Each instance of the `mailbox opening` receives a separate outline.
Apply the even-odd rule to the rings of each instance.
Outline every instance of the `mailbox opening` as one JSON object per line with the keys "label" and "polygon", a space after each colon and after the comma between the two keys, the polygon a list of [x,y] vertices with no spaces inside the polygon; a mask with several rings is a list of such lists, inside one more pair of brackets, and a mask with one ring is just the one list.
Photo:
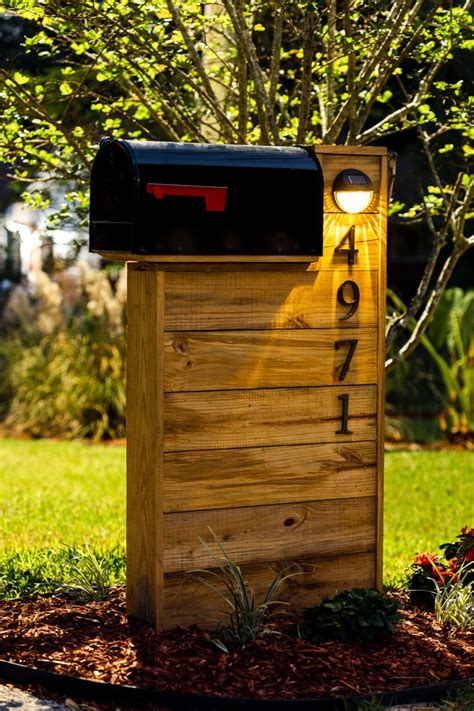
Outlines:
{"label": "mailbox opening", "polygon": [[92,251],[148,255],[203,256],[307,256],[311,258],[322,254],[323,186],[322,172],[318,159],[310,149],[298,147],[271,147],[127,141],[107,138],[101,141],[91,174],[91,224],[90,245]]}

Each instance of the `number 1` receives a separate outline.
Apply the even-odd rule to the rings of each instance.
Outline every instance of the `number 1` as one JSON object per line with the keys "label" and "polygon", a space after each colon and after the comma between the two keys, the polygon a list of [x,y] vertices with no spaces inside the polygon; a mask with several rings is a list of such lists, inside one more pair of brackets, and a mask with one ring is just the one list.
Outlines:
{"label": "number 1", "polygon": [[341,426],[340,429],[336,431],[336,434],[350,435],[353,431],[348,430],[348,421],[349,399],[349,394],[338,395],[338,398],[342,403]]}

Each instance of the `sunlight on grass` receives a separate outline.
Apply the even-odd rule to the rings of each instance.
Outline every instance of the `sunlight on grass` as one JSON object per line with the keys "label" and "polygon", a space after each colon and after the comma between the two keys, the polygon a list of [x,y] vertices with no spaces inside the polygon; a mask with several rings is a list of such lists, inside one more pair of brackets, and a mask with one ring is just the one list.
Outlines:
{"label": "sunlight on grass", "polygon": [[123,544],[125,536],[125,447],[83,444],[78,442],[4,440],[0,440],[0,488],[2,495],[0,502],[0,549],[18,549],[42,547],[56,547],[61,544],[75,545],[85,543],[102,547],[114,547],[119,543]]}
{"label": "sunlight on grass", "polygon": [[454,539],[464,525],[474,526],[474,453],[467,451],[399,451],[387,453],[385,459],[385,525],[384,548],[384,578],[387,583],[396,583],[404,579],[406,567],[417,552],[428,551],[439,552],[438,548],[440,544]]}
{"label": "sunlight on grass", "polygon": [[[125,447],[39,440],[24,441],[3,439],[0,443],[0,456],[2,464],[0,471],[0,556],[4,561],[14,552],[28,551],[28,560],[37,555],[39,568],[51,564],[51,550],[58,551],[65,545],[73,546],[87,544],[99,550],[112,552],[125,545]],[[385,580],[387,584],[399,584],[405,579],[405,570],[415,553],[427,550],[437,551],[440,544],[454,539],[463,525],[474,526],[474,454],[466,451],[399,451],[386,453],[385,494]]]}

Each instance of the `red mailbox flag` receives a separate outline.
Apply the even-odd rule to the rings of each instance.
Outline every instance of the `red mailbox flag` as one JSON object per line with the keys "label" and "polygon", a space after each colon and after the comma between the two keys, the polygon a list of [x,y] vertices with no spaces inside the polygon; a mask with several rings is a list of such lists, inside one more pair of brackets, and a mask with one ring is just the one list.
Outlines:
{"label": "red mailbox flag", "polygon": [[186,185],[170,184],[147,183],[147,193],[153,194],[155,198],[162,199],[166,196],[193,197],[204,197],[205,201],[206,211],[211,212],[221,212],[225,211],[227,193],[228,187]]}

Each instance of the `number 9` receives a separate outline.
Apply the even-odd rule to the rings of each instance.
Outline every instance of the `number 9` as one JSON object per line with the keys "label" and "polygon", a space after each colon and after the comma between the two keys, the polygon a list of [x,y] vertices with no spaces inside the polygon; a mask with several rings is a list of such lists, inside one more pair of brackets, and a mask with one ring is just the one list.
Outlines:
{"label": "number 9", "polygon": [[[348,312],[343,316],[338,319],[341,320],[345,320],[349,318],[354,315],[357,310],[359,306],[360,298],[360,291],[358,286],[355,282],[350,280],[345,280],[339,287],[337,293],[337,300],[339,304],[350,307]],[[345,287],[350,285],[352,289],[352,301],[346,301],[344,295],[344,291]]]}

